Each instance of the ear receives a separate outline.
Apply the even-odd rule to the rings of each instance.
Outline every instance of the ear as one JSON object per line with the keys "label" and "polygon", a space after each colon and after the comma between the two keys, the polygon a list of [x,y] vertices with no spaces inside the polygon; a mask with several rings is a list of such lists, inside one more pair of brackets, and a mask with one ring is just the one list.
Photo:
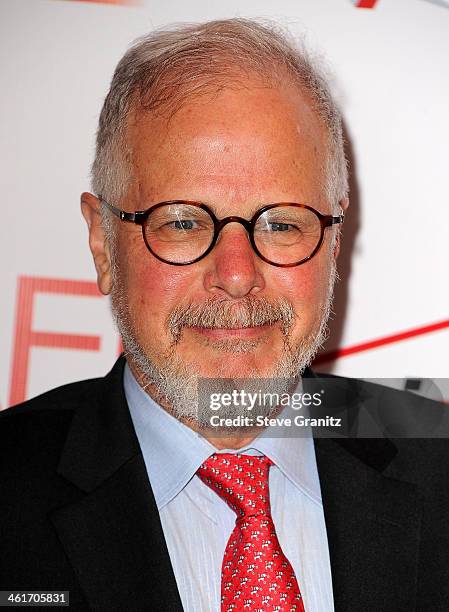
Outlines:
{"label": "ear", "polygon": [[100,211],[101,203],[97,197],[87,192],[81,193],[81,208],[83,216],[87,224],[89,233],[89,245],[94,261],[97,274],[97,283],[100,290],[104,295],[108,295],[112,288],[111,263],[109,247],[104,232],[101,221],[101,215]]}
{"label": "ear", "polygon": [[[335,242],[334,249],[334,257],[337,258],[339,254],[340,250],[341,231],[339,231]],[[340,201],[340,208],[345,215],[349,205],[349,198],[347,197]]]}

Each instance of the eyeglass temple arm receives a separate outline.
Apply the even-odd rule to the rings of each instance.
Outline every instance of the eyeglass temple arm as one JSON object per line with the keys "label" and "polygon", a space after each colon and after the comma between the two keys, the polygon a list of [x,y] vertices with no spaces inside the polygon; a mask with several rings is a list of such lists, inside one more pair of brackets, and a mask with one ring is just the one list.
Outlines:
{"label": "eyeglass temple arm", "polygon": [[343,223],[344,221],[344,213],[339,214],[341,215],[333,216],[328,216],[326,220],[326,226],[331,226],[337,224]]}
{"label": "eyeglass temple arm", "polygon": [[140,223],[141,221],[140,216],[141,218],[142,212],[138,211],[131,213],[126,212],[114,206],[108,202],[100,196],[98,196],[101,202],[115,215],[123,221],[135,223]]}

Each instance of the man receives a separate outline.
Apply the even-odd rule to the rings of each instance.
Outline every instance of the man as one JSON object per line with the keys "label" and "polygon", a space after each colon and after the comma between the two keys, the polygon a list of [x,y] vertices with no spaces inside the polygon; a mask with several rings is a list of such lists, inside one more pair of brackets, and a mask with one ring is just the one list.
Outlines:
{"label": "man", "polygon": [[[336,272],[340,228],[347,205],[347,176],[340,117],[320,71],[308,57],[272,29],[244,20],[227,20],[154,33],[138,41],[119,63],[101,114],[93,173],[93,194],[83,193],[81,200],[100,289],[109,295],[126,352],[106,378],[82,382],[53,391],[2,414],[1,589],[70,590],[70,606],[76,610],[266,610],[349,611],[446,610],[449,600],[447,505],[448,447],[443,441],[327,440],[296,436],[283,438],[249,427],[213,428],[208,412],[198,408],[197,390],[203,379],[275,379],[284,382],[303,374],[323,340]],[[383,393],[384,407],[394,409],[401,401],[415,410],[418,399],[392,391]],[[261,408],[260,417],[279,416],[281,407]],[[244,416],[245,411],[232,406],[219,414]]]}

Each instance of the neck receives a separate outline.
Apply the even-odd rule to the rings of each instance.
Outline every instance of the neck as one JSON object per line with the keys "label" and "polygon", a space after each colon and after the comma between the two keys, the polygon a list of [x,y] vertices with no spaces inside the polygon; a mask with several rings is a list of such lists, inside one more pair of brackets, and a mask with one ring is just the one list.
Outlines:
{"label": "neck", "polygon": [[[237,450],[247,445],[255,439],[264,430],[266,426],[244,425],[238,427],[222,426],[213,427],[204,425],[200,423],[194,418],[180,415],[178,411],[174,410],[167,398],[160,393],[155,385],[147,380],[140,372],[130,356],[127,356],[128,364],[136,380],[143,390],[161,407],[168,413],[189,428],[200,435],[218,450],[227,449]],[[283,406],[278,405],[269,416],[274,418],[283,410]],[[292,391],[298,382],[295,380],[289,390]]]}
{"label": "neck", "polygon": [[172,416],[207,440],[212,445],[218,450],[227,449],[232,449],[237,450],[247,445],[261,433],[263,427],[251,427],[241,428],[237,431],[225,427],[215,428],[201,426],[195,419],[181,416],[175,411],[165,397],[160,394],[152,383],[148,383],[141,374],[131,358],[128,356],[127,361],[132,373],[140,386],[156,403]]}
{"label": "neck", "polygon": [[217,435],[216,429],[213,430],[201,428],[197,423],[191,422],[182,419],[178,419],[184,424],[203,437],[218,450],[227,449],[232,449],[237,450],[247,445],[255,439],[261,432],[263,428],[251,428],[247,428],[243,431],[236,433],[227,432],[224,428],[220,431],[224,432],[220,435]]}

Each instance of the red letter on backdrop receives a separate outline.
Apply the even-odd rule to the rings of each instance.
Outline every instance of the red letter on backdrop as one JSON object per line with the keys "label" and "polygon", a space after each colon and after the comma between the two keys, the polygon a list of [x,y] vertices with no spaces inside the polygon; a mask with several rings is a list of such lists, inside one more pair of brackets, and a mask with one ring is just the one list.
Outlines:
{"label": "red letter on backdrop", "polygon": [[101,297],[100,293],[95,282],[89,281],[63,280],[34,277],[19,277],[17,295],[14,356],[13,356],[9,406],[25,401],[28,376],[29,356],[30,348],[34,346],[98,351],[100,347],[100,336],[55,333],[32,330],[32,321],[35,293],[41,293]]}
{"label": "red letter on backdrop", "polygon": [[357,0],[356,5],[356,7],[361,8],[374,8],[375,4],[376,4],[377,0]]}

